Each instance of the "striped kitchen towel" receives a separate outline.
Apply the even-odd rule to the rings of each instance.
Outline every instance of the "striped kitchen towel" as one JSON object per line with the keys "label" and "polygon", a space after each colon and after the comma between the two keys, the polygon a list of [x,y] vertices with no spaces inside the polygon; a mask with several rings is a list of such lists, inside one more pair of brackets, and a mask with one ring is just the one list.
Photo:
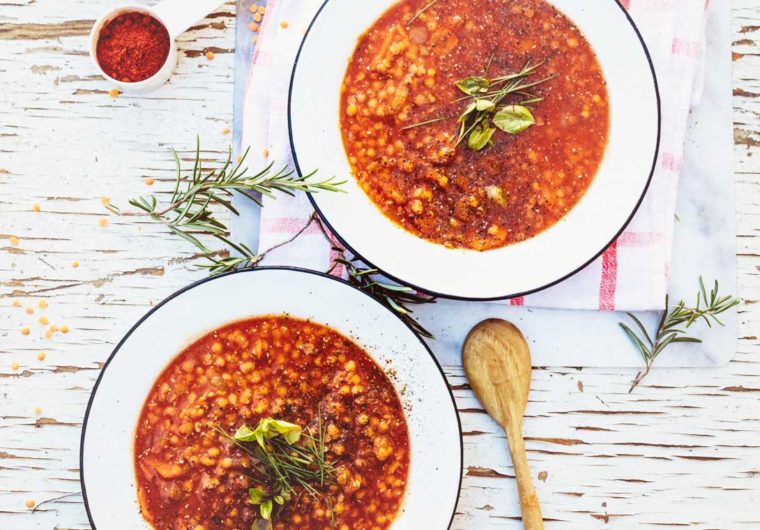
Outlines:
{"label": "striped kitchen towel", "polygon": [[[659,159],[647,197],[627,229],[603,255],[576,275],[555,286],[531,295],[497,303],[541,307],[604,310],[641,310],[660,309],[667,289],[678,181],[683,161],[683,149],[690,109],[698,102],[701,94],[705,22],[709,12],[709,4],[702,0],[622,0],[623,5],[635,21],[649,48],[658,78],[662,102],[662,135]],[[288,130],[287,112],[289,85],[294,61],[305,32],[324,0],[268,0],[266,16],[260,30],[252,71],[246,91],[241,145],[251,147],[251,165],[257,167],[273,160],[279,164],[292,163]],[[262,213],[259,250],[265,250],[289,240],[305,226],[314,211],[305,194],[298,194],[294,197],[278,196],[276,200],[265,199]],[[323,271],[328,270],[335,254],[317,222],[312,224],[294,241],[267,255],[266,263],[294,265]]]}

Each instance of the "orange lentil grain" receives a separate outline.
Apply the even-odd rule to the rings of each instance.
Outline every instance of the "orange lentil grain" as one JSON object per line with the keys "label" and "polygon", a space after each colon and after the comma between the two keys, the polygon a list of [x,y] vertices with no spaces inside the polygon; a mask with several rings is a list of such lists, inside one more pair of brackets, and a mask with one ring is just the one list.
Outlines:
{"label": "orange lentil grain", "polygon": [[34,508],[36,505],[36,501],[33,499],[29,499],[25,501],[25,506],[30,509]]}
{"label": "orange lentil grain", "polygon": [[48,331],[52,332],[53,333],[58,331],[59,329],[57,325],[53,324],[52,324],[48,327]]}
{"label": "orange lentil grain", "polygon": [[46,357],[46,352],[42,351],[37,354],[37,359],[40,361],[44,361]]}
{"label": "orange lentil grain", "polygon": [[36,416],[40,416],[42,414],[42,410],[41,407],[37,407],[34,409],[34,413]]}
{"label": "orange lentil grain", "polygon": [[108,226],[108,219],[104,217],[101,217],[98,222],[100,227],[104,228]]}
{"label": "orange lentil grain", "polygon": [[249,9],[252,13],[256,13],[258,10],[258,6],[254,4],[255,5],[251,5]]}
{"label": "orange lentil grain", "polygon": [[284,20],[280,22],[280,27],[284,29],[286,29],[289,27],[289,23],[286,21]]}
{"label": "orange lentil grain", "polygon": [[65,334],[68,333],[70,328],[66,325],[65,324],[60,327],[60,331]]}
{"label": "orange lentil grain", "polygon": [[10,236],[9,241],[10,244],[14,246],[18,246],[20,242],[19,238],[16,236]]}
{"label": "orange lentil grain", "polygon": [[146,180],[145,178],[145,183],[147,186],[151,186],[155,183],[155,179],[153,178],[147,178]]}
{"label": "orange lentil grain", "polygon": [[264,15],[266,11],[266,7],[262,5],[258,7],[258,13],[262,15]]}
{"label": "orange lentil grain", "polygon": [[33,211],[35,212],[39,212],[41,211],[41,207],[39,203],[33,203],[32,208]]}
{"label": "orange lentil grain", "polygon": [[22,304],[20,300],[16,299],[14,299],[12,303],[13,307],[20,307]]}
{"label": "orange lentil grain", "polygon": [[268,149],[264,149],[263,152],[263,156],[266,158],[268,158],[270,153]]}
{"label": "orange lentil grain", "polygon": [[18,370],[20,366],[18,362],[14,361],[10,364],[11,369],[15,371],[16,370]]}
{"label": "orange lentil grain", "polygon": [[263,18],[263,16],[262,14],[257,12],[253,17],[254,21],[258,23],[262,22]]}
{"label": "orange lentil grain", "polygon": [[30,328],[27,326],[23,326],[20,331],[22,335],[28,336],[30,333]]}
{"label": "orange lentil grain", "polygon": [[74,268],[78,268],[80,264],[77,260],[73,260],[71,266]]}
{"label": "orange lentil grain", "polygon": [[249,24],[249,27],[250,31],[254,32],[258,32],[260,27],[258,23],[253,22]]}
{"label": "orange lentil grain", "polygon": [[38,306],[41,310],[45,310],[48,306],[49,305],[47,301],[44,299],[43,299],[38,302]]}
{"label": "orange lentil grain", "polygon": [[224,129],[223,127],[222,134],[224,135],[228,135],[230,133],[231,129],[229,127],[225,127]]}
{"label": "orange lentil grain", "polygon": [[25,309],[26,314],[28,314],[30,315],[34,313],[34,308],[30,306]]}
{"label": "orange lentil grain", "polygon": [[214,52],[210,51],[207,51],[205,54],[206,59],[210,61],[214,60],[215,56]]}
{"label": "orange lentil grain", "polygon": [[101,201],[102,205],[107,206],[110,204],[110,198],[105,196],[101,198]]}
{"label": "orange lentil grain", "polygon": [[40,316],[38,320],[41,325],[46,325],[49,323],[48,318],[44,316]]}
{"label": "orange lentil grain", "polygon": [[44,334],[44,336],[47,340],[48,339],[52,338],[53,334],[53,332],[49,330],[46,330]]}
{"label": "orange lentil grain", "polygon": [[120,90],[116,88],[111,88],[113,89],[109,90],[108,94],[112,99],[116,99],[121,95],[121,91]]}

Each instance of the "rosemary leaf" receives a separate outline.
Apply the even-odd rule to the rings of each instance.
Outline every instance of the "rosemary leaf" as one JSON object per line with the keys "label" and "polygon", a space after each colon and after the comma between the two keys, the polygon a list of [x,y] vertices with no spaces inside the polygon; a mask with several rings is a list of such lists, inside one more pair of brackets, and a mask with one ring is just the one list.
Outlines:
{"label": "rosemary leaf", "polygon": [[702,343],[701,339],[686,335],[686,330],[696,321],[701,320],[711,327],[713,322],[723,326],[717,316],[738,305],[740,301],[732,296],[719,296],[719,286],[717,280],[708,295],[701,276],[696,301],[694,307],[687,307],[684,301],[679,302],[675,307],[670,308],[668,295],[665,299],[665,307],[654,334],[650,336],[642,322],[635,315],[628,313],[629,318],[635,323],[641,335],[635,332],[622,321],[619,325],[642,356],[645,363],[645,368],[637,374],[628,392],[633,391],[649,373],[655,361],[670,344],[677,343]]}

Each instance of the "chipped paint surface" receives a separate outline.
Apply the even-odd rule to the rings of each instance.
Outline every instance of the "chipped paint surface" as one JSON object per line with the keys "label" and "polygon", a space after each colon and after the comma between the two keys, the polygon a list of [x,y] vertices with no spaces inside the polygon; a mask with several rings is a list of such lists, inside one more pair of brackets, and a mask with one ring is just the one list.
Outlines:
{"label": "chipped paint surface", "polygon": [[[116,0],[0,0],[0,249],[0,528],[80,530],[90,528],[78,493],[79,433],[90,390],[113,346],[140,316],[165,296],[204,275],[193,267],[194,249],[143,218],[109,216],[100,202],[104,196],[123,208],[129,198],[146,192],[145,177],[157,179],[150,192],[169,189],[173,167],[169,148],[176,145],[189,160],[196,133],[201,135],[208,160],[220,158],[230,139],[221,132],[231,121],[234,5],[231,1],[180,39],[180,66],[167,87],[142,97],[109,97],[110,85],[94,75],[87,52],[89,24]],[[740,339],[733,363],[717,370],[656,370],[633,396],[626,393],[635,370],[555,368],[536,371],[525,428],[529,456],[549,529],[572,530],[687,528],[705,530],[755,530],[760,527],[760,339],[760,54],[760,3],[756,0],[737,0],[733,3],[736,164],[740,295],[747,300],[740,308]],[[518,505],[503,435],[475,401],[459,366],[444,367],[457,399],[465,434],[465,464],[462,496],[454,530],[521,529]],[[43,315],[53,324],[71,329],[47,338],[38,318]],[[31,511],[24,502],[61,498]],[[109,225],[102,229],[97,220],[108,215]],[[37,307],[41,298],[50,303],[44,311]],[[203,56],[209,50],[217,55],[213,62]],[[35,306],[34,316],[24,313],[27,306]],[[19,238],[19,246],[9,244],[11,235]],[[24,326],[31,328],[28,337],[18,331]]]}

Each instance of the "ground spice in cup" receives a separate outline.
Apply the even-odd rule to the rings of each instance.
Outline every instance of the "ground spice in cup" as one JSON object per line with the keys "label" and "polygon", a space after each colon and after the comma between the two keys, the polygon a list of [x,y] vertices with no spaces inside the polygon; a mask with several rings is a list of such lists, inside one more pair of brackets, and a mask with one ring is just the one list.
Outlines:
{"label": "ground spice in cup", "polygon": [[97,47],[97,60],[104,72],[111,77],[122,82],[137,82],[147,79],[157,73],[165,63],[170,51],[170,39],[167,29],[157,20],[148,14],[135,12],[128,12],[118,16],[107,23],[100,32]]}

